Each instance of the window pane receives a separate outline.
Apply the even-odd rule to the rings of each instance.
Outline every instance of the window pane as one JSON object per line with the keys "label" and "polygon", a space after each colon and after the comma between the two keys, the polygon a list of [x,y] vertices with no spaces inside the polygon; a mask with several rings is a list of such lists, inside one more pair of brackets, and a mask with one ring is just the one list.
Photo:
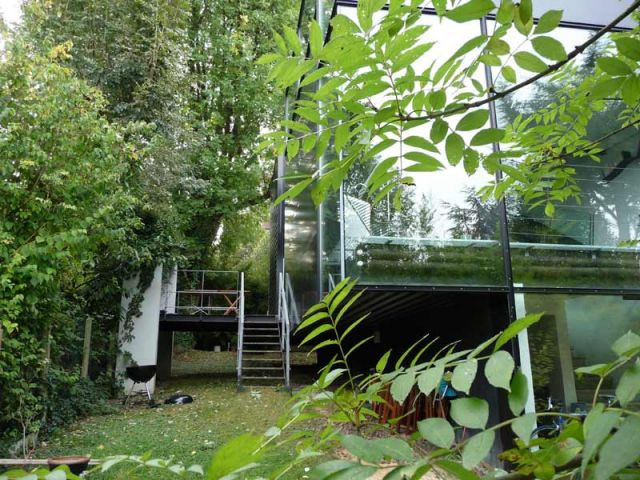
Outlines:
{"label": "window pane", "polygon": [[[394,190],[375,203],[367,190],[366,181],[373,168],[381,161],[390,157],[401,157],[400,144],[390,147],[372,162],[355,165],[344,187],[346,262],[347,275],[358,277],[362,283],[392,284],[505,286],[504,266],[500,241],[500,226],[497,203],[483,204],[477,201],[475,191],[494,178],[480,167],[472,176],[467,175],[462,161],[455,167],[449,166],[444,154],[444,143],[438,145],[442,153],[432,153],[446,167],[439,171],[411,173],[414,185],[405,189],[398,206],[393,205]],[[423,15],[421,22],[431,27],[424,35],[424,41],[438,41],[437,46],[412,65],[416,73],[424,72],[435,61],[435,70],[465,42],[480,34],[480,24],[475,22],[463,24],[438,19],[431,15]],[[425,136],[429,129],[417,127],[403,132],[403,138],[411,136]],[[338,12],[355,19],[355,8],[341,7]],[[473,77],[481,82],[485,81],[482,69],[478,69]],[[446,89],[447,97],[451,98],[460,91],[452,87]],[[453,125],[460,119],[453,116],[446,119]],[[374,96],[372,100],[381,102],[381,98]],[[469,59],[478,53],[469,53]],[[410,150],[406,144],[401,147]]]}
{"label": "window pane", "polygon": [[[570,199],[557,206],[554,216],[550,218],[544,213],[544,205],[532,209],[520,199],[511,199],[509,203],[509,225],[514,279],[514,283],[530,286],[610,288],[640,288],[639,249],[624,245],[625,241],[636,239],[640,236],[640,191],[637,187],[640,180],[640,136],[636,129],[629,129],[611,137],[601,145],[604,149],[599,162],[586,158],[567,158],[567,165],[575,169],[575,177],[581,190],[580,201]],[[558,82],[543,81],[536,86],[521,90],[515,95],[498,103],[499,120],[503,125],[509,123],[519,114],[527,115],[557,100],[557,93],[568,85]],[[623,103],[614,99],[607,102],[604,110],[595,112],[586,130],[586,138],[596,140],[619,128],[618,116],[624,107]],[[606,47],[606,41],[602,41],[579,58],[572,82],[590,74],[596,59]],[[587,40],[592,33],[584,30],[560,28],[556,35],[564,44],[568,51]],[[531,75],[514,65],[519,82]],[[507,41],[516,44],[519,33],[513,32]]]}
{"label": "window pane", "polygon": [[[574,370],[580,367],[609,362],[616,358],[610,347],[616,340],[628,331],[640,332],[640,300],[616,296],[582,295],[517,294],[523,297],[526,313],[545,312],[543,319],[527,330],[537,411],[544,410],[549,396],[563,404],[570,411],[573,403],[591,404],[599,377],[585,375],[581,379],[574,375]],[[601,390],[602,395],[612,395],[622,371],[617,371],[605,380]]]}

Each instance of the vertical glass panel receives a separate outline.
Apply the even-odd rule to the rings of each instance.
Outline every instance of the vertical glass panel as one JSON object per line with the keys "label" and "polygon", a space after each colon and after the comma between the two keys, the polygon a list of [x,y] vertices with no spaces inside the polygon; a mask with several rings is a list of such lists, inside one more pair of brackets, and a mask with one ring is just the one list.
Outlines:
{"label": "vertical glass panel", "polygon": [[[636,297],[585,295],[530,294],[522,294],[527,313],[545,312],[543,319],[528,329],[528,336],[536,407],[538,411],[546,409],[549,396],[561,404],[567,411],[575,411],[592,402],[599,377],[585,375],[579,378],[573,373],[576,368],[610,362],[617,357],[611,349],[612,344],[620,337],[629,331],[640,332],[640,300]],[[605,401],[608,395],[613,395],[622,370],[608,376],[602,386],[600,401]],[[634,409],[640,407],[640,398],[636,398]]]}
{"label": "vertical glass panel", "polygon": [[[444,142],[439,147],[440,153],[432,153],[446,167],[436,172],[411,172],[414,185],[405,189],[399,206],[394,206],[393,191],[375,203],[367,190],[366,182],[370,173],[380,161],[393,156],[402,156],[399,144],[388,149],[371,162],[355,165],[344,187],[346,275],[360,278],[360,283],[430,285],[460,285],[505,286],[504,266],[500,238],[500,225],[497,204],[483,204],[478,201],[474,191],[494,178],[479,167],[471,177],[464,170],[473,168],[462,161],[455,167],[449,165],[444,154]],[[418,73],[424,72],[435,60],[435,69],[443,63],[464,43],[480,34],[480,23],[460,24],[445,20],[441,21],[431,15],[423,15],[420,23],[431,26],[422,40],[438,42],[436,47],[411,66]],[[428,128],[417,127],[404,132],[404,137],[428,135]],[[351,18],[356,18],[355,8],[340,7],[339,12]],[[484,83],[483,72],[480,68],[473,77]],[[452,87],[445,90],[450,99],[459,91]],[[454,126],[460,118],[453,116],[446,119]],[[374,103],[382,98],[373,96]],[[412,149],[404,144],[403,149]]]}
{"label": "vertical glass panel", "polygon": [[[637,187],[640,180],[640,136],[636,129],[629,129],[611,137],[601,144],[604,149],[599,162],[586,158],[567,157],[567,164],[575,169],[575,177],[581,190],[579,202],[572,198],[557,206],[553,218],[545,215],[544,206],[531,208],[518,198],[509,201],[509,224],[514,282],[526,286],[582,287],[601,288],[640,288],[639,249],[624,243],[640,237],[640,191]],[[555,101],[557,92],[567,86],[559,82],[543,81],[537,85],[520,90],[515,96],[500,101],[498,105],[499,121],[503,125],[509,123],[519,114],[526,116]],[[614,99],[607,102],[604,109],[595,113],[586,130],[586,138],[594,141],[620,128],[617,117],[624,107],[623,103]],[[592,70],[597,56],[602,54],[606,45],[604,40],[578,58],[576,72],[571,81],[587,76]],[[554,34],[565,46],[568,51],[587,40],[592,33],[584,30],[561,28]],[[514,65],[519,82],[532,75]],[[518,45],[519,34],[514,32],[507,40],[511,45]],[[498,82],[498,91],[503,87]]]}

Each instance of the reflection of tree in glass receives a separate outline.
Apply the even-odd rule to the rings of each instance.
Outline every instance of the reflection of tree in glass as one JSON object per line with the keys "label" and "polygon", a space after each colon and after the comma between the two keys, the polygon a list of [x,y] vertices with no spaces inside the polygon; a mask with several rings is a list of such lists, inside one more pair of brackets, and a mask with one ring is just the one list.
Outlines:
{"label": "reflection of tree in glass", "polygon": [[418,238],[424,238],[429,236],[434,228],[433,224],[435,215],[435,210],[429,197],[423,193],[418,197],[415,191],[409,188],[403,188],[400,194],[400,202],[393,202],[397,190],[392,190],[388,195],[375,204],[369,194],[366,183],[371,171],[379,162],[381,158],[377,157],[371,160],[354,165],[345,184],[345,195],[368,202],[371,206],[371,213],[370,222],[372,234],[386,236],[398,236]]}
{"label": "reflection of tree in glass", "polygon": [[[599,245],[612,245],[636,237],[639,229],[638,214],[640,207],[640,197],[636,186],[640,176],[640,136],[636,129],[628,129],[602,142],[603,151],[600,155],[601,160],[598,164],[591,159],[567,157],[567,165],[575,168],[575,178],[581,190],[581,203],[571,200],[557,207],[554,218],[547,218],[542,207],[519,211],[528,219],[531,230],[519,232],[528,236],[528,240],[543,243],[557,243]],[[498,105],[503,123],[511,123],[520,113],[525,117],[562,98],[571,87],[583,81],[586,76],[593,73],[596,58],[602,56],[607,46],[605,42],[599,42],[585,54],[584,61],[576,66],[575,74],[562,82],[556,80],[537,83],[528,98],[508,97],[501,100]],[[596,141],[620,127],[618,118],[625,107],[619,99],[608,99],[600,111],[594,111],[593,116],[587,127],[585,138]]]}
{"label": "reflection of tree in glass", "polygon": [[483,203],[473,188],[468,187],[463,190],[465,197],[465,206],[461,206],[453,204],[447,202],[443,202],[443,206],[447,211],[448,218],[452,221],[454,226],[449,229],[451,234],[454,239],[497,239],[499,234],[498,213],[498,203],[492,200]]}

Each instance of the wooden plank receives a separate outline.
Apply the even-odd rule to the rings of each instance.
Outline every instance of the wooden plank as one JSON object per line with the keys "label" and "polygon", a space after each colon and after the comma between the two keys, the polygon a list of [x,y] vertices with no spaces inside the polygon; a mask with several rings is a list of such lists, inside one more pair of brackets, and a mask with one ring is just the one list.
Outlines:
{"label": "wooden plank", "polygon": [[[35,459],[4,458],[6,459],[0,458],[0,465],[12,466],[29,466],[48,465],[48,459]],[[102,460],[92,459],[89,461],[89,465],[100,465],[102,462]]]}
{"label": "wooden plank", "polygon": [[82,361],[81,378],[88,378],[89,368],[90,353],[90,349],[92,326],[92,316],[86,316],[84,333],[83,354]]}

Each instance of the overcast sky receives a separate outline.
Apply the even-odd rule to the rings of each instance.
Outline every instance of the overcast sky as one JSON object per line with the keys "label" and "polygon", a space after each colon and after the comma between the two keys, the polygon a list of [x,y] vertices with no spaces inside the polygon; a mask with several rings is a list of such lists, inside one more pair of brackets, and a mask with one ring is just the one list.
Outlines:
{"label": "overcast sky", "polygon": [[20,6],[23,0],[0,0],[0,14],[3,18],[6,23],[12,24],[19,21],[20,15]]}

